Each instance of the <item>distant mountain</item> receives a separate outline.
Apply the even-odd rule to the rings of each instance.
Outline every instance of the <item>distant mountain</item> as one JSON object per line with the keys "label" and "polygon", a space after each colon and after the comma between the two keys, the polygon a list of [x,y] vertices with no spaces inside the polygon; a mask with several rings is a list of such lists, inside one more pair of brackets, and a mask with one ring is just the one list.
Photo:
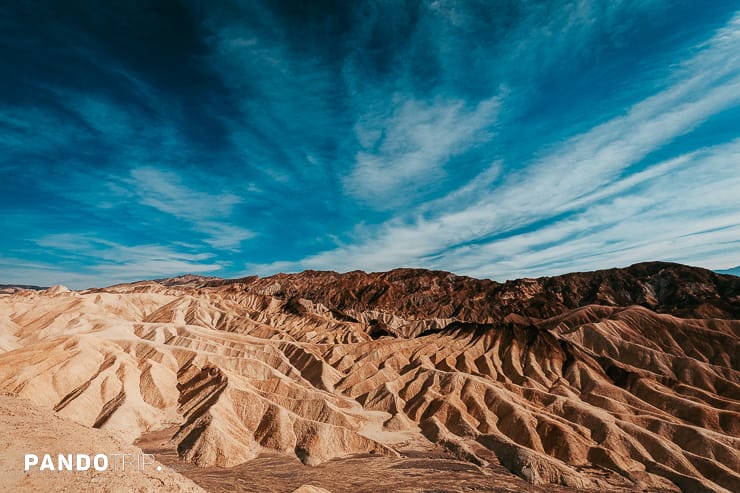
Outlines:
{"label": "distant mountain", "polygon": [[740,265],[735,267],[723,270],[719,270],[715,272],[728,275],[740,276]]}
{"label": "distant mountain", "polygon": [[701,268],[666,262],[643,262],[628,267],[566,274],[560,276],[513,280],[502,283],[490,280],[455,275],[448,272],[401,268],[387,272],[369,273],[355,271],[341,274],[327,271],[306,271],[295,274],[280,274],[263,278],[255,276],[232,280],[212,280],[202,285],[212,287],[234,285],[251,292],[288,298],[295,297],[320,303],[338,312],[380,310],[415,318],[437,317],[458,319],[473,322],[485,322],[512,314],[541,318],[547,318],[585,305],[625,306],[640,305],[657,312],[690,318],[713,318],[740,319],[740,280]]}
{"label": "distant mountain", "polygon": [[166,286],[196,286],[208,282],[222,280],[218,277],[194,275],[192,273],[170,278],[157,279],[154,281]]}
{"label": "distant mountain", "polygon": [[4,284],[0,284],[0,293],[12,293],[21,290],[29,290],[27,289],[38,291],[42,291],[49,288],[40,286],[30,285],[24,285]]}

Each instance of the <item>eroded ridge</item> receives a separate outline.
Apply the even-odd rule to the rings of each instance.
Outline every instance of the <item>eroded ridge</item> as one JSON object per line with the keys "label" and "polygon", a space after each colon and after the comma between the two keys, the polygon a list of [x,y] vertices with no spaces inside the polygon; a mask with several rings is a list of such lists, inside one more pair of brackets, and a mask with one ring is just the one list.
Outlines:
{"label": "eroded ridge", "polygon": [[401,270],[378,274],[309,272],[229,281],[197,278],[151,281],[78,292],[55,288],[40,292],[20,290],[0,297],[0,390],[30,399],[84,425],[116,431],[131,441],[146,433],[172,428],[171,443],[182,458],[200,466],[235,466],[270,453],[296,458],[309,466],[356,454],[396,457],[411,443],[434,443],[481,469],[503,466],[530,483],[585,488],[621,487],[647,490],[736,491],[740,481],[740,279],[684,266],[654,263],[616,270],[498,283],[431,271]]}

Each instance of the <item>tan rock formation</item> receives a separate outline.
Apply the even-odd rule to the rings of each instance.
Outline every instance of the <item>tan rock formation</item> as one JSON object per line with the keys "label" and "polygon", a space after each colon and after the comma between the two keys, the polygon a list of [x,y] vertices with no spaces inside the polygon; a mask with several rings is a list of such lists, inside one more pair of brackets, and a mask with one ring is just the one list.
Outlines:
{"label": "tan rock formation", "polygon": [[433,442],[482,469],[501,465],[533,485],[558,485],[581,489],[613,488],[698,491],[736,491],[740,478],[740,279],[689,267],[654,263],[618,270],[498,283],[428,271],[400,270],[378,274],[313,272],[229,281],[194,276],[77,292],[53,288],[43,292],[23,291],[0,296],[0,388],[87,426],[116,432],[129,442],[148,432],[173,428],[170,440],[182,458],[200,466],[235,466],[269,453],[295,457],[308,466],[356,454],[397,457],[409,441]]}
{"label": "tan rock formation", "polygon": [[[188,479],[157,462],[141,459],[142,451],[108,432],[83,426],[61,417],[49,409],[35,405],[27,400],[0,394],[0,427],[3,431],[0,446],[0,490],[32,492],[63,491],[87,492],[158,491],[200,493],[205,491]],[[93,466],[84,471],[54,470],[40,470],[37,466],[25,471],[25,454],[50,455],[54,468],[58,467],[58,456],[73,454],[91,455],[98,453],[107,454],[110,458],[107,470],[97,471]],[[123,454],[128,454],[127,463],[123,466]]]}

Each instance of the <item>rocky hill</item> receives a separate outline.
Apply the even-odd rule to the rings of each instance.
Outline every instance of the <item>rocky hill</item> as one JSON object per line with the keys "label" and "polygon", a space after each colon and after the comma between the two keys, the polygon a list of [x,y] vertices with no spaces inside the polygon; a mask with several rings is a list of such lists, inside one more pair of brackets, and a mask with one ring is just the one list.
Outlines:
{"label": "rocky hill", "polygon": [[[193,276],[174,280],[149,281],[78,292],[54,288],[42,292],[22,291],[0,296],[0,391],[25,398],[88,427],[107,429],[130,442],[153,433],[165,434],[164,444],[186,462],[202,467],[230,468],[281,456],[313,467],[370,456],[396,462],[436,447],[477,469],[483,479],[508,470],[514,490],[531,488],[624,491],[738,491],[740,470],[740,278],[676,264],[646,263],[625,268],[499,283],[434,271],[400,269],[381,274],[317,272],[226,280]],[[353,491],[351,476],[322,486],[332,491]]]}

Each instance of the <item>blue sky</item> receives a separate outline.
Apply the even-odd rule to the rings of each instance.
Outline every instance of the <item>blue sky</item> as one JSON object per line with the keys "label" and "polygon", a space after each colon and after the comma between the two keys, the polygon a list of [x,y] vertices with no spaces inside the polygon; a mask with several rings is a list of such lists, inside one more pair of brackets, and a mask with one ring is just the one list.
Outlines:
{"label": "blue sky", "polygon": [[431,268],[500,280],[620,266],[647,260],[669,260],[721,270],[740,264],[740,13],[737,2],[632,1],[222,2],[176,2],[167,0],[101,7],[98,2],[25,2],[0,8],[0,283],[63,284],[78,288],[187,273],[226,277],[317,269],[378,271],[402,266]]}

